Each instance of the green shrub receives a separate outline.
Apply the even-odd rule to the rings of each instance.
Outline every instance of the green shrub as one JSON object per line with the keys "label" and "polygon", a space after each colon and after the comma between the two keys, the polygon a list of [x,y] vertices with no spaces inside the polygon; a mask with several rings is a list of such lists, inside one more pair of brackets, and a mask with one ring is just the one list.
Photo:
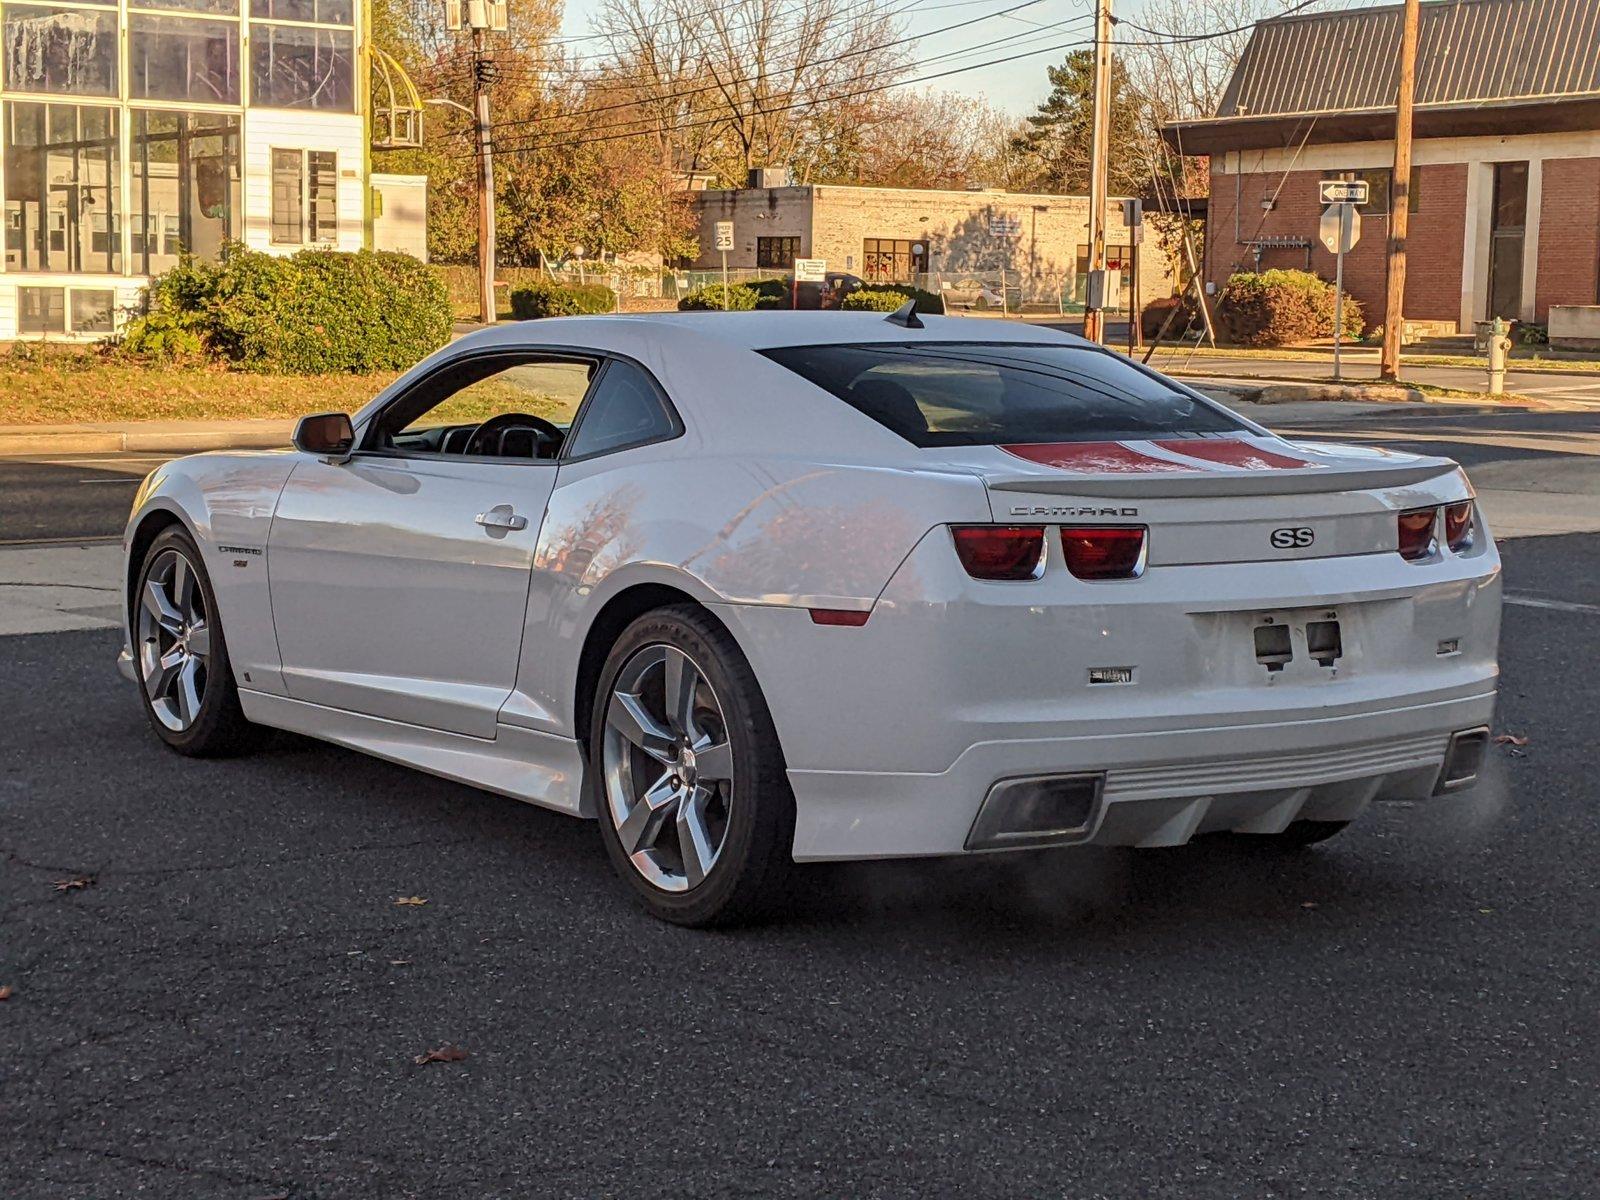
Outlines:
{"label": "green shrub", "polygon": [[793,283],[782,277],[749,281],[742,285],[756,292],[757,299],[755,307],[759,309],[784,309],[791,308],[793,304]]}
{"label": "green shrub", "polygon": [[1533,347],[1549,346],[1548,325],[1530,322],[1518,322],[1515,327],[1514,339],[1518,345]]}
{"label": "green shrub", "polygon": [[[1218,300],[1217,313],[1220,332],[1226,341],[1246,346],[1267,347],[1301,343],[1333,334],[1335,303],[1334,287],[1309,271],[1271,270],[1260,274],[1240,273],[1230,277]],[[1344,301],[1344,335],[1359,339],[1365,324],[1361,305],[1347,294]]]}
{"label": "green shrub", "polygon": [[939,294],[915,287],[908,284],[888,283],[875,285],[871,290],[884,291],[896,294],[900,297],[900,303],[896,308],[904,304],[908,298],[916,301],[916,312],[937,315],[943,314],[945,310],[943,299]]}
{"label": "green shrub", "polygon": [[509,293],[512,315],[520,320],[560,316],[611,313],[617,310],[617,298],[613,289],[601,284],[569,285],[535,279],[517,286]]}
{"label": "green shrub", "polygon": [[[685,311],[747,311],[757,309],[761,294],[753,287],[745,284],[732,284],[725,287],[719,283],[711,283],[691,292],[678,301],[678,310]],[[724,304],[724,290],[728,301]]]}
{"label": "green shrub", "polygon": [[202,357],[204,350],[199,314],[193,312],[160,310],[149,312],[130,321],[123,330],[120,345],[125,353],[150,361],[177,362]]}
{"label": "green shrub", "polygon": [[901,292],[882,289],[862,289],[844,295],[840,301],[839,308],[845,311],[864,311],[893,312],[904,306],[908,299]]}
{"label": "green shrub", "polygon": [[453,319],[444,282],[421,261],[396,252],[306,250],[289,257],[278,257],[232,244],[214,265],[189,257],[150,284],[148,316],[133,322],[122,343],[128,353],[164,358],[193,352],[196,341],[202,352],[248,370],[284,374],[365,373],[403,369],[448,342]]}

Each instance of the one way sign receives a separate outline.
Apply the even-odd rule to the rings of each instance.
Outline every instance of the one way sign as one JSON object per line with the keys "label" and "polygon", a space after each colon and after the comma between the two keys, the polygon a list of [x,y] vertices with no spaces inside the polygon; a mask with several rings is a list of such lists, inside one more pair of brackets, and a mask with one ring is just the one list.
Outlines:
{"label": "one way sign", "polygon": [[1364,205],[1369,202],[1370,184],[1364,180],[1353,180],[1331,179],[1319,181],[1320,199],[1324,205],[1342,203]]}

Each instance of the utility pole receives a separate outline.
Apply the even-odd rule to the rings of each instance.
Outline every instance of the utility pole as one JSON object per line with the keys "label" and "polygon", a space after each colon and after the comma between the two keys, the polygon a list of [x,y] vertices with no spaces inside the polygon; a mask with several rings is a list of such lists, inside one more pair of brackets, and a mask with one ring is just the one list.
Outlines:
{"label": "utility pole", "polygon": [[484,28],[476,26],[472,29],[476,146],[478,165],[479,232],[479,277],[480,321],[486,325],[495,323],[497,316],[494,289],[496,253],[495,206],[489,90],[496,77],[495,63],[484,55]]}
{"label": "utility pole", "polygon": [[1385,315],[1380,374],[1386,380],[1397,380],[1399,376],[1403,326],[1403,304],[1407,265],[1406,241],[1408,233],[1410,201],[1409,188],[1412,166],[1412,133],[1420,20],[1420,0],[1405,0],[1400,57],[1393,173],[1391,177],[1391,197],[1387,254],[1388,262]]}
{"label": "utility pole", "polygon": [[1096,0],[1096,31],[1092,103],[1091,154],[1089,189],[1089,287],[1084,318],[1084,337],[1096,342],[1104,341],[1104,314],[1106,271],[1106,236],[1112,48],[1112,0]]}

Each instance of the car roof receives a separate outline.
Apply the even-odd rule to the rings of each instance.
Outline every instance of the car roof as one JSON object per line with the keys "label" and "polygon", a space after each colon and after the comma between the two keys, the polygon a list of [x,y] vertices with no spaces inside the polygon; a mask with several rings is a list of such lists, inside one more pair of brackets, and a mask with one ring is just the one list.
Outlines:
{"label": "car roof", "polygon": [[922,328],[908,328],[876,312],[770,310],[751,312],[667,312],[548,318],[510,323],[467,335],[478,346],[561,343],[619,350],[630,336],[656,342],[662,335],[683,334],[737,348],[759,350],[787,346],[879,342],[1041,342],[1092,346],[1086,339],[1053,328],[1014,321],[965,317],[921,316]]}

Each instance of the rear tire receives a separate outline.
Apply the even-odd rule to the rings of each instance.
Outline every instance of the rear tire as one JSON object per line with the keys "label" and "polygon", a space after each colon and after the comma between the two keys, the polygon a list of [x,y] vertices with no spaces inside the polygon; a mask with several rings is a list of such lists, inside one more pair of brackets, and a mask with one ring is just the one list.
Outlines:
{"label": "rear tire", "polygon": [[132,611],[132,646],[141,704],[154,733],[173,751],[190,757],[214,757],[238,754],[254,747],[261,731],[243,716],[214,592],[195,541],[182,527],[174,526],[161,533],[151,544],[141,566]]}
{"label": "rear tire", "polygon": [[782,905],[793,872],[794,802],[772,718],[751,668],[729,634],[702,609],[685,603],[648,612],[629,625],[612,647],[599,678],[591,710],[588,777],[601,836],[614,867],[654,916],[691,927],[729,926],[757,920]]}

